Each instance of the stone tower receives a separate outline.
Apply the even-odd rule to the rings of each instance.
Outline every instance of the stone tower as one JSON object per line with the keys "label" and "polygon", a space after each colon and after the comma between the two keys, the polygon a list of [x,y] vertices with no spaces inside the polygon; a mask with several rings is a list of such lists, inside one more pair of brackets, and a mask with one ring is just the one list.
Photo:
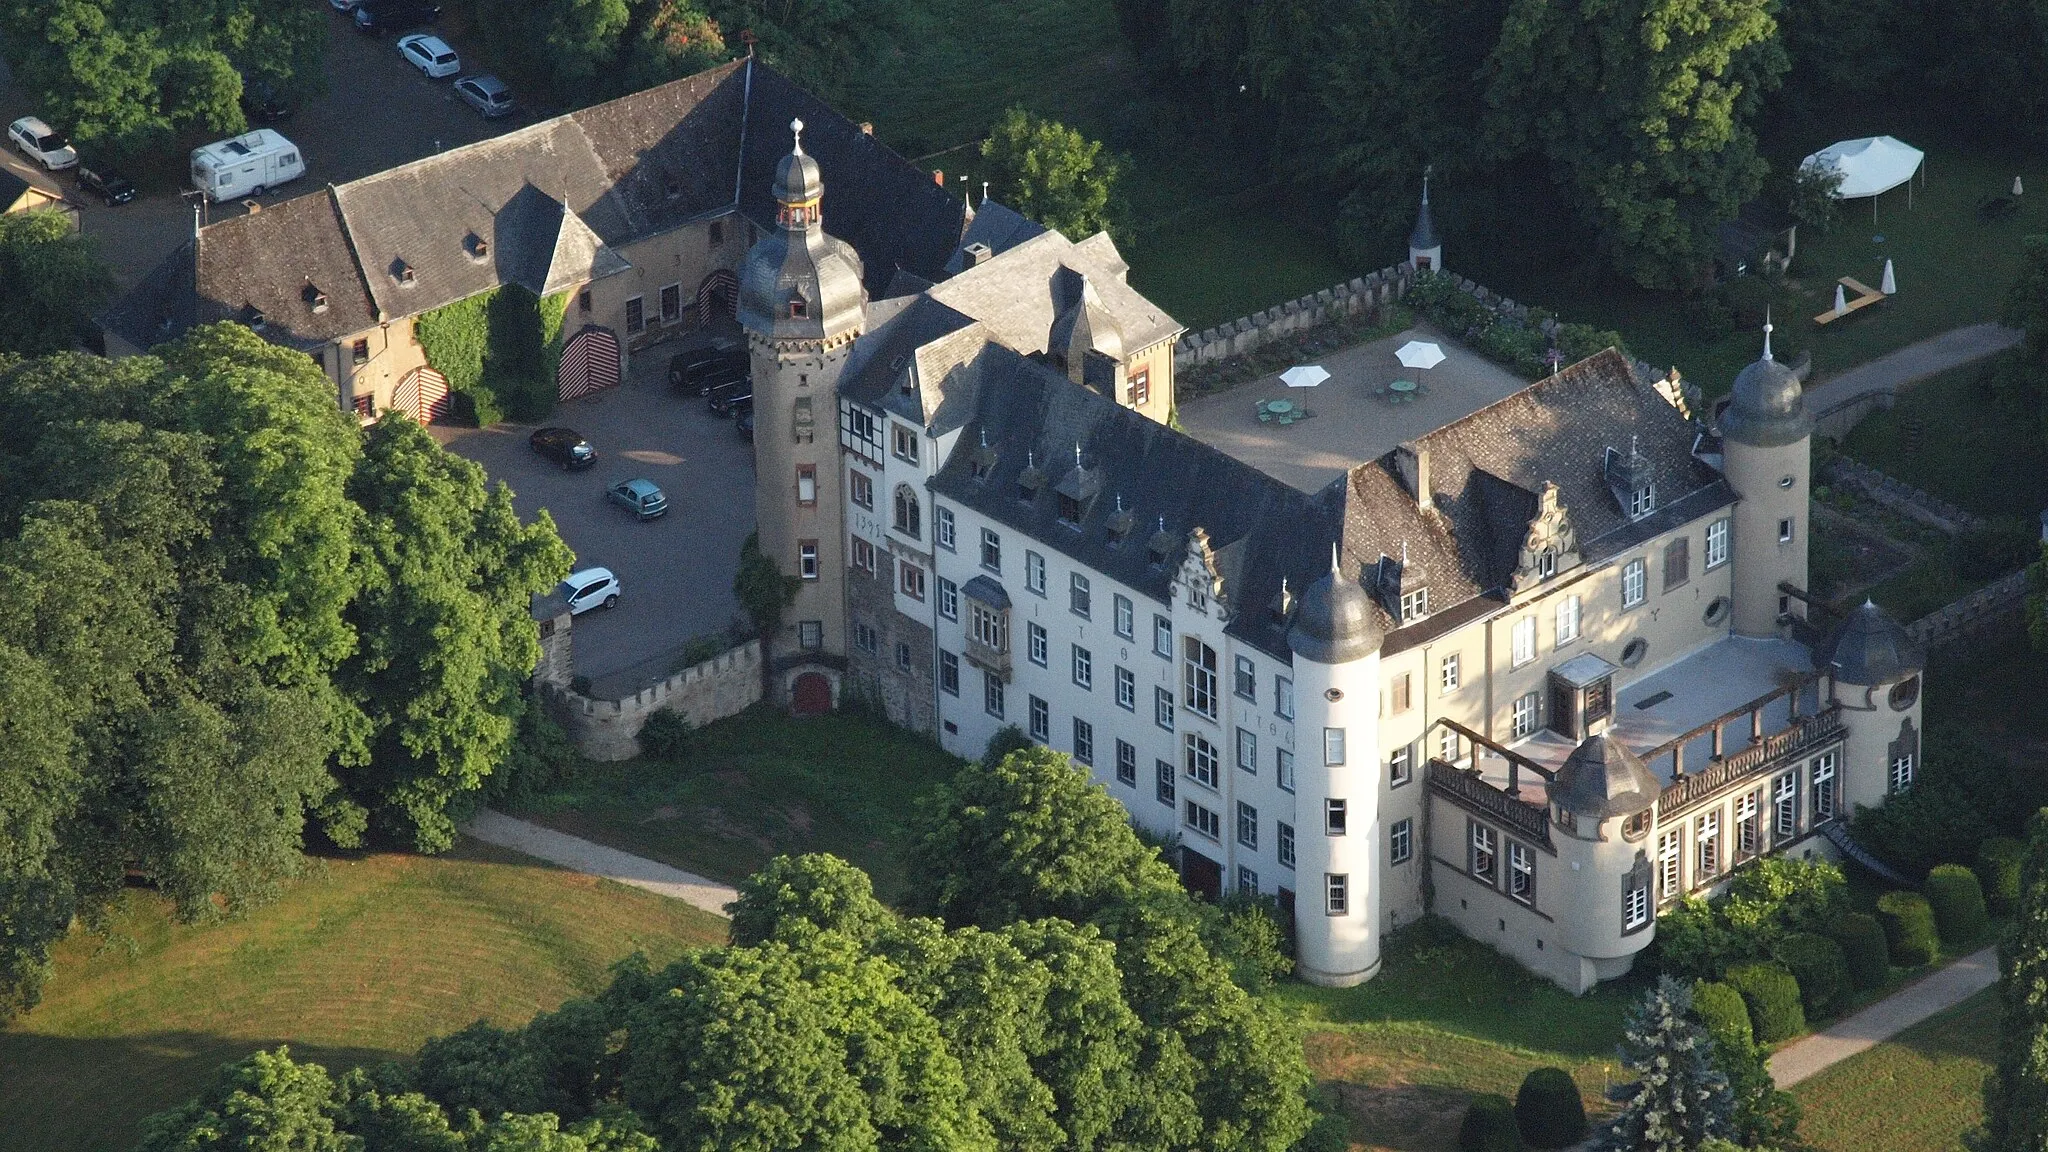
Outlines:
{"label": "stone tower", "polygon": [[1729,545],[1733,562],[1734,632],[1752,637],[1775,635],[1781,615],[1805,615],[1804,603],[1779,591],[1782,582],[1804,591],[1807,587],[1812,418],[1805,401],[1802,384],[1793,370],[1771,357],[1770,324],[1766,323],[1763,356],[1740,371],[1718,421],[1723,441],[1725,478],[1738,495]]}
{"label": "stone tower", "polygon": [[1635,955],[1655,939],[1655,902],[1648,849],[1652,841],[1654,810],[1662,789],[1658,779],[1623,743],[1598,732],[1582,741],[1559,769],[1549,790],[1553,831],[1559,862],[1569,867],[1568,884],[1560,887],[1555,912],[1564,950],[1576,957],[1579,968],[1573,987],[1584,988],[1627,973]]}
{"label": "stone tower", "polygon": [[836,382],[863,324],[865,298],[860,260],[851,246],[826,234],[822,224],[823,185],[817,161],[801,150],[802,121],[792,121],[793,149],[778,165],[773,194],[778,204],[778,224],[749,250],[740,275],[738,318],[749,337],[755,415],[756,513],[760,546],[784,574],[799,579],[799,590],[767,652],[779,698],[800,708],[817,707],[820,684],[829,684],[836,698],[837,672],[845,655],[844,538],[841,468],[838,463]]}
{"label": "stone tower", "polygon": [[1371,600],[1359,583],[1340,571],[1333,548],[1332,571],[1305,590],[1289,633],[1296,699],[1297,803],[1297,972],[1304,980],[1323,986],[1352,986],[1371,978],[1380,969],[1381,884],[1380,863],[1379,652],[1384,637]]}
{"label": "stone tower", "polygon": [[1847,738],[1843,752],[1841,811],[1853,813],[1855,805],[1878,806],[1893,792],[1907,790],[1920,773],[1921,715],[1921,675],[1926,653],[1903,628],[1872,601],[1853,611],[1815,660],[1830,676],[1834,702],[1840,704]]}
{"label": "stone tower", "polygon": [[1409,239],[1409,264],[1417,271],[1431,270],[1441,271],[1443,267],[1441,238],[1433,219],[1429,197],[1429,172],[1425,170],[1421,201],[1417,217]]}

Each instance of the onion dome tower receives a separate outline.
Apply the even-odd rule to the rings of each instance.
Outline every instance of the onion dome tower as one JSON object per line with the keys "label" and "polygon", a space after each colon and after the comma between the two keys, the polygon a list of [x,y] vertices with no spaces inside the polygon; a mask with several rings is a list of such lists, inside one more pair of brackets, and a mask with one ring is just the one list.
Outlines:
{"label": "onion dome tower", "polygon": [[1351,986],[1373,977],[1380,967],[1381,900],[1379,803],[1380,789],[1378,723],[1379,655],[1385,631],[1377,609],[1359,582],[1342,574],[1333,544],[1331,570],[1302,593],[1289,634],[1296,697],[1297,829],[1297,971],[1306,981],[1325,986]]}

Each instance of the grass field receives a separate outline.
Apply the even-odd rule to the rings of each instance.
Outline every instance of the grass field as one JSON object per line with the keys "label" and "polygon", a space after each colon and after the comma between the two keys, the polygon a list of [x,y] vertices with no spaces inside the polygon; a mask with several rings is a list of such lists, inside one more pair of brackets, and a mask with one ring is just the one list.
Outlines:
{"label": "grass field", "polygon": [[610,964],[639,949],[658,959],[726,939],[723,921],[675,901],[539,864],[522,856],[467,841],[437,859],[397,854],[321,860],[277,902],[229,922],[188,926],[173,922],[162,901],[140,891],[125,894],[106,938],[75,933],[60,946],[43,1004],[0,1032],[0,1150],[127,1149],[134,1144],[138,1120],[193,1095],[221,1064],[257,1048],[289,1042],[295,1055],[339,1068],[407,1056],[424,1040],[482,1017],[507,1026],[604,986]]}
{"label": "grass field", "polygon": [[1311,1066],[1320,1081],[1335,1090],[1352,1121],[1352,1135],[1370,1147],[1425,1152],[1453,1151],[1462,1110],[1473,1092],[1498,1092],[1511,1096],[1529,1070],[1550,1064],[1572,1071],[1591,1113],[1606,1108],[1601,1094],[1621,1070],[1614,1057],[1624,1014],[1641,996],[1643,985],[1638,977],[1607,984],[1576,998],[1433,917],[1389,937],[1381,974],[1352,989],[1326,989],[1288,982],[1269,994],[1270,1001],[1302,1023]]}
{"label": "grass field", "polygon": [[549,826],[732,883],[744,878],[779,853],[834,852],[870,872],[884,901],[902,894],[904,823],[922,793],[957,769],[960,762],[931,743],[882,722],[838,715],[799,721],[763,706],[702,729],[679,764],[646,759],[591,766],[569,786],[532,802],[518,814]]}
{"label": "grass field", "polygon": [[2036,404],[2007,402],[1998,397],[1989,384],[2001,361],[1987,361],[1931,377],[1901,394],[1892,410],[1873,413],[1860,423],[1843,444],[1843,452],[1899,480],[1929,492],[1984,518],[2027,517],[2048,503],[2048,444],[2039,432],[2043,415]]}
{"label": "grass field", "polygon": [[1800,1136],[1824,1152],[1961,1152],[1962,1133],[1982,1120],[1980,1085],[1995,1063],[1999,1029],[1998,990],[1990,989],[1796,1086],[1793,1090],[1804,1110]]}

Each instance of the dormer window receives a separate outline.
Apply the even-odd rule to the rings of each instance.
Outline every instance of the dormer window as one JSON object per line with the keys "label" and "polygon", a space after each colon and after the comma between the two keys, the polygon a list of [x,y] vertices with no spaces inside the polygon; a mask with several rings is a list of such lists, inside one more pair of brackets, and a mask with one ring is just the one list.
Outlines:
{"label": "dormer window", "polygon": [[1655,509],[1654,485],[1645,485],[1631,490],[1629,502],[1630,519],[1640,519],[1648,515]]}
{"label": "dormer window", "polygon": [[469,233],[465,241],[465,250],[472,261],[481,262],[487,258],[489,253],[489,243],[482,237],[474,233]]}
{"label": "dormer window", "polygon": [[1058,497],[1058,517],[1061,523],[1074,528],[1079,528],[1083,511],[1081,501],[1072,496],[1062,493]]}
{"label": "dormer window", "polygon": [[1402,624],[1412,623],[1427,616],[1429,611],[1427,587],[1402,591],[1399,600],[1399,615]]}
{"label": "dormer window", "polygon": [[971,461],[971,477],[976,480],[986,480],[992,471],[992,460],[984,457],[977,457]]}
{"label": "dormer window", "polygon": [[789,317],[793,319],[804,319],[807,315],[807,301],[800,298],[792,298],[789,302]]}
{"label": "dormer window", "polygon": [[302,290],[302,297],[314,314],[325,313],[328,309],[328,296],[309,281]]}
{"label": "dormer window", "polygon": [[416,270],[408,263],[400,259],[395,265],[394,270],[397,280],[401,285],[410,286],[416,283]]}

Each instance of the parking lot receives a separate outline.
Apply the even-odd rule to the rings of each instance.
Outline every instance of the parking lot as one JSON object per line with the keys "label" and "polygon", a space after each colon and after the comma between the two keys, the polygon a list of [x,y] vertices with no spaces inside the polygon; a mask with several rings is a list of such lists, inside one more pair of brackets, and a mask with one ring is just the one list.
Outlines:
{"label": "parking lot", "polygon": [[[579,430],[600,455],[595,468],[567,473],[530,451],[527,441],[535,426],[505,424],[486,429],[435,428],[437,439],[511,486],[522,519],[546,508],[582,567],[605,566],[616,573],[624,590],[617,608],[589,610],[575,620],[572,636],[577,673],[592,678],[594,694],[615,699],[668,674],[673,653],[690,638],[720,630],[739,612],[731,588],[740,546],[755,524],[753,452],[730,420],[710,415],[701,399],[676,396],[665,387],[666,360],[689,343],[681,340],[635,355],[625,385],[559,407],[550,422]],[[646,478],[661,487],[670,502],[667,515],[644,523],[604,498],[607,485],[631,478]]]}
{"label": "parking lot", "polygon": [[[326,94],[301,106],[291,119],[273,126],[299,146],[309,167],[303,177],[261,198],[273,203],[319,191],[324,185],[345,183],[449,148],[482,140],[535,121],[535,114],[527,109],[497,120],[486,120],[452,94],[452,79],[429,80],[398,56],[394,37],[372,38],[355,31],[348,15],[334,11],[324,0],[316,0],[328,20],[329,42],[325,60]],[[146,187],[134,202],[111,209],[83,195],[83,232],[94,237],[123,287],[135,282],[191,234],[196,195],[188,199],[178,190]],[[38,112],[0,64],[0,124]],[[424,29],[444,36],[463,57],[463,75],[483,70],[482,61],[470,59],[462,37],[451,35],[445,26]],[[238,201],[202,207],[209,220],[246,211]],[[72,186],[69,172],[53,175],[68,191]]]}

